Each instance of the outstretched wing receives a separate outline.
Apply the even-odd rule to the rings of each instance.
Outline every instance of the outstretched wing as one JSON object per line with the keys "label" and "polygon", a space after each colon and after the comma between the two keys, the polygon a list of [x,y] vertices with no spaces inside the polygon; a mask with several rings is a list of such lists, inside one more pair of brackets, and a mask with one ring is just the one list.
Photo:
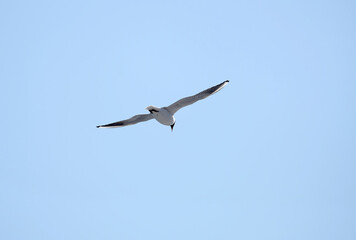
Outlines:
{"label": "outstretched wing", "polygon": [[139,114],[141,115],[136,115],[126,120],[124,120],[108,124],[104,125],[100,125],[96,127],[98,128],[110,128],[121,127],[135,124],[140,122],[147,121],[153,118],[154,117],[150,114]]}
{"label": "outstretched wing", "polygon": [[174,114],[180,109],[184,107],[192,104],[209,96],[217,92],[223,88],[229,81],[230,80],[227,80],[217,85],[203,91],[195,95],[184,98],[181,99],[172,104],[167,107],[164,108],[168,109],[172,114]]}

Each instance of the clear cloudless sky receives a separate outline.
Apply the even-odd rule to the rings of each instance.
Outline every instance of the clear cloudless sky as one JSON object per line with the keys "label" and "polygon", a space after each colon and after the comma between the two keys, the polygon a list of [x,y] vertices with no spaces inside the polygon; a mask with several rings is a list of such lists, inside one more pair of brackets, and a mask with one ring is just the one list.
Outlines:
{"label": "clear cloudless sky", "polygon": [[[1,133],[0,156],[0,239],[8,240],[71,239],[143,239],[148,240],[245,239],[298,240],[333,239],[356,240],[356,1],[261,1],[4,1],[0,3],[0,79]],[[177,112],[174,132],[154,120],[123,128],[97,130],[96,125],[122,120],[146,111],[148,105],[163,106],[227,80],[231,81],[225,88],[213,96]]]}

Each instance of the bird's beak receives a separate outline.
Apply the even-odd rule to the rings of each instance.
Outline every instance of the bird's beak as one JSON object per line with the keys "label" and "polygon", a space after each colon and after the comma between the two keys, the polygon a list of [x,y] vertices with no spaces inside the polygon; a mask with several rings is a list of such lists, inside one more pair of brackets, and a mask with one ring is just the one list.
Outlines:
{"label": "bird's beak", "polygon": [[171,130],[172,132],[175,124],[174,122],[171,126],[170,124]]}

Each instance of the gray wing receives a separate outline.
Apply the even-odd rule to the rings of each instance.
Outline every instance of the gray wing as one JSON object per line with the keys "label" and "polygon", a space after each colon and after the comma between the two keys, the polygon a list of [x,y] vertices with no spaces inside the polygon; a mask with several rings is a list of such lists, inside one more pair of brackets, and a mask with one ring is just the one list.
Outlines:
{"label": "gray wing", "polygon": [[104,125],[100,125],[96,127],[98,128],[110,128],[121,127],[135,124],[140,122],[147,121],[153,118],[154,117],[150,114],[139,114],[141,115],[136,115],[126,120],[124,120],[108,124]]}
{"label": "gray wing", "polygon": [[223,88],[229,81],[230,80],[227,80],[217,85],[203,91],[195,95],[184,98],[181,99],[172,104],[167,107],[164,108],[168,109],[172,114],[174,114],[180,109],[184,107],[192,104],[209,96],[217,92]]}

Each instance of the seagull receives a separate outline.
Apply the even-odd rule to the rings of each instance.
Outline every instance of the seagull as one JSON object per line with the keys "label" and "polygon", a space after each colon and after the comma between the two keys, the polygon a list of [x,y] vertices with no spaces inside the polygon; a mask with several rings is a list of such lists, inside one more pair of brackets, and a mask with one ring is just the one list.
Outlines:
{"label": "seagull", "polygon": [[223,88],[230,80],[227,80],[217,85],[207,89],[192,96],[186,97],[181,99],[166,107],[159,108],[151,105],[145,108],[150,112],[147,114],[142,114],[136,115],[128,119],[108,124],[102,125],[97,126],[97,128],[112,128],[128,126],[153,119],[155,119],[160,123],[167,126],[170,126],[172,132],[176,121],[174,115],[177,111],[186,106],[190,105],[211,95],[217,92]]}

